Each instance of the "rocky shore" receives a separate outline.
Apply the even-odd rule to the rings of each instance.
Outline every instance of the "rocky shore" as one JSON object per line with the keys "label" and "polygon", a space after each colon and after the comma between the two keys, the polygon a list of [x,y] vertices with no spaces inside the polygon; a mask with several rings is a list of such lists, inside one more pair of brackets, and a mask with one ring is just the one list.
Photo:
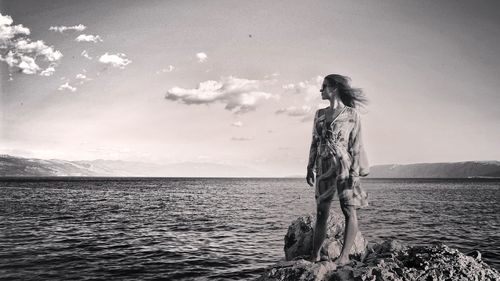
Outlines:
{"label": "rocky shore", "polygon": [[344,220],[342,215],[332,212],[329,219],[327,237],[322,249],[322,262],[312,263],[308,261],[312,243],[312,236],[314,224],[314,216],[310,215],[299,217],[289,226],[285,239],[285,259],[268,268],[258,281],[284,280],[318,281],[327,280],[456,280],[500,280],[500,273],[481,260],[481,254],[477,251],[468,255],[442,244],[437,244],[430,246],[410,246],[404,245],[395,240],[388,240],[377,243],[368,243],[359,232],[356,238],[355,244],[351,250],[351,263],[338,268],[333,261],[339,256],[342,245],[344,228]]}

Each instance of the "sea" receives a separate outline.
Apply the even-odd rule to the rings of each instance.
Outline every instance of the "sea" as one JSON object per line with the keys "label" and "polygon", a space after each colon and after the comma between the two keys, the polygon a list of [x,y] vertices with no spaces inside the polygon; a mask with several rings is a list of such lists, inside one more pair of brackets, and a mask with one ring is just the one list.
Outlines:
{"label": "sea", "polygon": [[[5,280],[252,280],[261,275],[266,268],[284,258],[284,236],[290,223],[299,216],[315,212],[314,190],[301,178],[0,178],[0,279]],[[363,178],[360,182],[369,195],[370,206],[358,211],[359,229],[368,241],[375,242],[385,239],[396,239],[408,245],[429,245],[442,242],[465,253],[479,249],[484,261],[496,269],[500,269],[500,179],[375,179]],[[338,199],[334,198],[334,209],[340,213]]]}

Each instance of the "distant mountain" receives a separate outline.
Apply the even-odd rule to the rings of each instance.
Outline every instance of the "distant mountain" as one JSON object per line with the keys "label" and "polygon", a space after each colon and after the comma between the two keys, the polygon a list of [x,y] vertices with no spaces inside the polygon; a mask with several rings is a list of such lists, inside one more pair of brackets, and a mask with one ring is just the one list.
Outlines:
{"label": "distant mountain", "polygon": [[463,162],[443,163],[423,163],[399,165],[400,164],[382,165],[378,165],[370,167],[370,175],[366,178],[459,178],[482,177],[500,177],[500,161],[467,161]]}
{"label": "distant mountain", "polygon": [[[163,165],[139,162],[112,160],[72,161],[52,159],[48,160],[24,158],[5,155],[0,155],[0,176],[112,176],[179,177],[238,177],[245,176],[250,177],[273,176],[263,174],[263,172],[248,167],[208,163],[186,162]],[[459,178],[482,177],[500,177],[500,161],[465,161],[467,162],[443,163],[431,163],[378,165],[370,167],[370,175],[366,178]],[[305,178],[305,174],[290,176],[294,177]]]}
{"label": "distant mountain", "polygon": [[211,163],[182,162],[182,163],[168,164],[162,165],[148,163],[114,160],[72,161],[52,159],[48,160],[24,158],[7,155],[0,155],[0,176],[137,176],[178,177],[238,177],[242,175],[258,177],[262,172],[243,166],[236,166]]}

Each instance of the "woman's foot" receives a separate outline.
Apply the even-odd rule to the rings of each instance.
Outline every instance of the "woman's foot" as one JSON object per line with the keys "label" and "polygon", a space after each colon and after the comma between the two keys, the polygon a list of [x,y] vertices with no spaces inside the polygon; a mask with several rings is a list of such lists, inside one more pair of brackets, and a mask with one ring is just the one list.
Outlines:
{"label": "woman's foot", "polygon": [[316,256],[312,255],[309,260],[309,261],[313,263],[318,262],[320,261],[320,257],[318,256]]}
{"label": "woman's foot", "polygon": [[308,261],[311,261],[313,263],[317,262],[326,261],[330,260],[328,256],[326,255],[321,255],[316,257],[310,257],[312,258]]}
{"label": "woman's foot", "polygon": [[339,258],[335,260],[335,265],[336,263],[337,267],[341,267],[346,265],[350,263],[351,262],[348,257],[339,257]]}

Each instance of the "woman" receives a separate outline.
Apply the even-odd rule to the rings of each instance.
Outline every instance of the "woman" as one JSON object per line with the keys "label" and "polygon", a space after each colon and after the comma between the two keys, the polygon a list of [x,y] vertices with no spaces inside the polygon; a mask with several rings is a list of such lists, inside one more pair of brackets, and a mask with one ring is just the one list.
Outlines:
{"label": "woman", "polygon": [[307,183],[312,186],[314,182],[314,172],[316,172],[316,187],[317,216],[313,239],[312,262],[320,261],[320,251],[326,235],[327,222],[331,203],[336,191],[338,192],[341,208],[345,218],[345,228],[343,248],[339,257],[336,261],[337,265],[341,266],[349,263],[349,254],[358,230],[356,209],[367,206],[367,195],[361,188],[359,184],[359,177],[368,176],[369,168],[361,137],[361,123],[360,114],[355,108],[368,102],[361,90],[352,88],[349,84],[350,78],[336,74],[332,74],[325,77],[320,91],[323,99],[330,101],[330,106],[318,110],[315,115],[312,140],[306,178]]}

